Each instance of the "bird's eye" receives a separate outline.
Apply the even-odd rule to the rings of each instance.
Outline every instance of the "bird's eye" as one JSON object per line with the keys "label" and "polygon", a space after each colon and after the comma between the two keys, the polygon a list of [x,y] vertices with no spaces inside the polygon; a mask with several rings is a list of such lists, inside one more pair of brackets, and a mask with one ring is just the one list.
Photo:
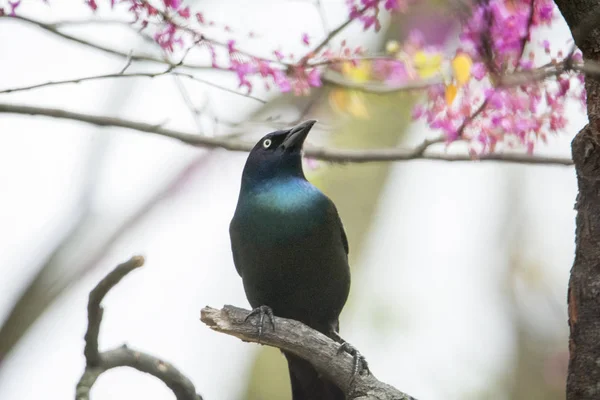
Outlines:
{"label": "bird's eye", "polygon": [[271,139],[265,139],[263,142],[263,146],[264,148],[268,148],[270,147],[272,143]]}

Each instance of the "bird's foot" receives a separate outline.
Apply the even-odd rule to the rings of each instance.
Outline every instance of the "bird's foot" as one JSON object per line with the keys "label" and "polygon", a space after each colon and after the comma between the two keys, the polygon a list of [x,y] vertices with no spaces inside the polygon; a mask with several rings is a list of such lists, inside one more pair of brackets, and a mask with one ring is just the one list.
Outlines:
{"label": "bird's foot", "polygon": [[275,330],[274,315],[272,309],[266,305],[262,305],[252,310],[245,319],[245,323],[252,317],[257,315],[259,316],[258,329],[258,337],[260,343],[261,336],[262,337],[265,319],[265,315],[268,318],[273,330]]}
{"label": "bird's foot", "polygon": [[363,375],[369,375],[370,372],[366,358],[353,346],[347,342],[342,342],[338,350],[338,353],[348,352],[353,358],[353,368],[352,381],[358,374]]}
{"label": "bird's foot", "polygon": [[337,332],[333,332],[333,337],[336,342],[340,343],[340,347],[338,349],[338,355],[345,352],[349,354],[353,357],[353,371],[351,380],[354,380],[358,374],[363,375],[369,375],[370,372],[366,358],[353,346],[348,342],[341,338]]}

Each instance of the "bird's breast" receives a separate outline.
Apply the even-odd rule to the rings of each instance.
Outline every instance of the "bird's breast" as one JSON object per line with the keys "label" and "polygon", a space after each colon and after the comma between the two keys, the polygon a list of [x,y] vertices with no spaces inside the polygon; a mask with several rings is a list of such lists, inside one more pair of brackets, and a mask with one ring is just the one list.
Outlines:
{"label": "bird's breast", "polygon": [[241,197],[234,218],[238,227],[248,235],[256,235],[256,239],[262,241],[284,241],[293,237],[309,235],[327,223],[327,204],[325,196],[317,189],[308,183],[295,183],[275,184],[262,187]]}

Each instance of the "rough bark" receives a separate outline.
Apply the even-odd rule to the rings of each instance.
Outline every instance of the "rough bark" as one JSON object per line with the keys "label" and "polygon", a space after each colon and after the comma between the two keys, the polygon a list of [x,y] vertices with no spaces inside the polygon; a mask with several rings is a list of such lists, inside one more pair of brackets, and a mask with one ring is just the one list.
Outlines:
{"label": "rough bark", "polygon": [[246,320],[249,314],[248,310],[227,305],[220,310],[209,307],[202,308],[201,320],[215,331],[234,336],[244,341],[259,343],[278,348],[294,354],[310,362],[321,373],[341,388],[349,399],[356,400],[417,400],[412,397],[387,384],[377,380],[373,374],[361,374],[353,375],[353,357],[343,352],[339,353],[339,345],[326,336],[297,321],[277,317],[273,319],[276,329],[265,329],[259,339],[257,329],[252,320]]}
{"label": "rough bark", "polygon": [[[586,79],[588,123],[576,136],[572,143],[572,154],[577,176],[579,191],[575,206],[577,212],[576,223],[576,252],[568,287],[568,304],[570,333],[569,346],[570,356],[567,383],[567,400],[600,399],[600,82],[590,78]],[[555,0],[573,34],[575,42],[582,52],[585,59],[600,61],[600,21],[597,14],[600,6],[597,0]]]}

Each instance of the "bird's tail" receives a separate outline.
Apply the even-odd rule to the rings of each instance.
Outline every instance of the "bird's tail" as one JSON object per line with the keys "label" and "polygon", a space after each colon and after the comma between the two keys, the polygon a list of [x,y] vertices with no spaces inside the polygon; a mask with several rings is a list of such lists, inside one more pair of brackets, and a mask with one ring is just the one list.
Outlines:
{"label": "bird's tail", "polygon": [[283,352],[287,359],[291,383],[292,395],[292,400],[345,400],[346,398],[343,392],[338,387],[328,380],[320,375],[309,362],[294,355]]}

